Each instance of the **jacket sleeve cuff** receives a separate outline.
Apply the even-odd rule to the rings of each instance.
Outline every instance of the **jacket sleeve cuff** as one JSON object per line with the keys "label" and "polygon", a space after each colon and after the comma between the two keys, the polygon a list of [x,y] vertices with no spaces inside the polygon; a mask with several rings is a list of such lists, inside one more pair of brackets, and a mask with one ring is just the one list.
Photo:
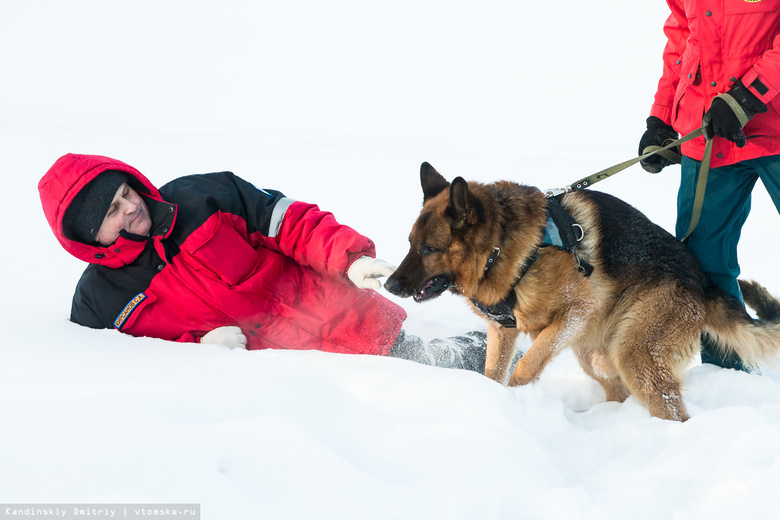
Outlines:
{"label": "jacket sleeve cuff", "polygon": [[743,77],[741,80],[748,90],[758,98],[764,105],[769,104],[778,93],[777,89],[773,88],[769,82],[761,78],[754,68],[751,68]]}
{"label": "jacket sleeve cuff", "polygon": [[672,112],[671,107],[664,106],[656,104],[653,104],[649,115],[654,116],[658,118],[666,124],[671,126],[671,114]]}

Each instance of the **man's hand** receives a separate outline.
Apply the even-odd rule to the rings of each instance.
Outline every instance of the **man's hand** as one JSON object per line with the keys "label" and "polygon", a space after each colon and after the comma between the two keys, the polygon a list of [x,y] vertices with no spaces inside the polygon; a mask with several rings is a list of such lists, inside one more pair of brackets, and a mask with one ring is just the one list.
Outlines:
{"label": "man's hand", "polygon": [[204,335],[201,339],[201,343],[208,344],[214,344],[224,346],[232,349],[241,348],[246,349],[247,339],[240,328],[236,326],[224,326],[213,330]]}
{"label": "man's hand", "polygon": [[[651,115],[646,121],[647,129],[640,140],[638,156],[644,155],[646,147],[655,146],[663,147],[672,142],[678,140],[678,133],[669,125],[665,123],[659,118]],[[650,173],[658,173],[666,166],[673,164],[673,162],[659,154],[657,154],[640,161],[642,168]],[[679,151],[676,147],[672,149],[679,153]]]}
{"label": "man's hand", "polygon": [[767,106],[762,102],[749,90],[743,85],[741,81],[737,81],[734,85],[724,96],[729,96],[731,103],[722,97],[714,98],[710,108],[703,117],[702,124],[702,130],[706,139],[711,139],[715,136],[722,137],[734,143],[740,148],[746,145],[746,137],[742,129],[749,120],[758,113],[762,113],[768,110]]}
{"label": "man's hand", "polygon": [[348,277],[356,287],[363,289],[378,289],[382,286],[377,278],[390,276],[395,271],[395,267],[382,260],[369,257],[370,256],[362,256],[351,265],[347,273]]}

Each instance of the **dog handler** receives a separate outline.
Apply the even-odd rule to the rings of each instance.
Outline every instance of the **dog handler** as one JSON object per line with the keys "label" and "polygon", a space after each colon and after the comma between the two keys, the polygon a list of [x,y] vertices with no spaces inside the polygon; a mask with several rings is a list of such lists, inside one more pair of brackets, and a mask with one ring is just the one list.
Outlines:
{"label": "dog handler", "polygon": [[244,349],[313,349],[339,353],[390,355],[438,366],[484,370],[484,335],[477,334],[426,343],[402,331],[405,310],[373,291],[381,286],[377,278],[392,274],[394,268],[375,257],[374,243],[314,205],[288,199],[278,191],[258,189],[230,172],[184,176],[158,189],[138,170],[118,160],[100,156],[68,154],[58,159],[38,184],[43,208],[54,234],[66,251],[89,264],[75,290],[70,320],[90,328],[113,328],[128,334],[182,342],[203,342]]}
{"label": "dog handler", "polygon": [[[740,272],[737,256],[737,247],[741,230],[750,210],[752,189],[759,177],[780,211],[780,98],[776,98],[780,85],[780,4],[775,0],[666,0],[672,11],[663,28],[668,40],[663,55],[663,72],[639,147],[640,156],[646,147],[674,140],[701,127],[706,137],[714,140],[704,202],[698,224],[687,240],[687,244],[716,285],[742,301],[737,279]],[[676,233],[679,238],[684,236],[692,219],[695,190],[705,146],[704,136],[682,144],[681,184],[678,191]],[[729,368],[745,369],[739,357],[723,358],[715,351],[711,338],[704,338],[701,361]],[[672,163],[659,154],[640,162],[644,169],[653,174]],[[715,97],[722,93],[727,93],[732,100]],[[738,116],[748,120],[744,127]]]}

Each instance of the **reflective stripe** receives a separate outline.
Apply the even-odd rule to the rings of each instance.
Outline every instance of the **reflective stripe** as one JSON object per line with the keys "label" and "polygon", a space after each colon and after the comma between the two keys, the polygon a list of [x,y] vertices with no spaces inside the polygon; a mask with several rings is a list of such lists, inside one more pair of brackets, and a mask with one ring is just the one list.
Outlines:
{"label": "reflective stripe", "polygon": [[288,207],[296,201],[294,199],[286,198],[281,198],[275,205],[269,223],[268,237],[276,237],[280,231],[282,223]]}

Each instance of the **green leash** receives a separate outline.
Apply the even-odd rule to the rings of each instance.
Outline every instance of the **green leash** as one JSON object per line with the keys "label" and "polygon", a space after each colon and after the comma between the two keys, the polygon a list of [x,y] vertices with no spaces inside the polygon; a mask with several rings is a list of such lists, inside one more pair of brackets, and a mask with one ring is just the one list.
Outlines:
{"label": "green leash", "polygon": [[671,149],[703,134],[700,128],[679,139],[668,143],[663,146],[650,146],[642,150],[644,154],[590,175],[579,180],[564,189],[566,192],[571,191],[577,191],[588,188],[592,185],[605,179],[647,158],[657,154],[662,155],[670,160],[679,164],[681,160],[679,155],[671,151]]}
{"label": "green leash", "polygon": [[[675,163],[681,163],[681,155],[674,153],[671,149],[702,135],[704,131],[700,128],[677,140],[661,146],[652,145],[647,147],[641,152],[644,154],[581,179],[566,188],[546,191],[545,195],[549,198],[569,192],[577,191],[588,188],[592,185],[613,175],[644,159],[657,154],[662,156]],[[710,169],[712,146],[712,139],[706,139],[705,148],[695,192],[691,221],[688,229],[681,241],[685,242],[697,226],[703,206],[708,174]],[[717,96],[727,103],[737,117],[742,128],[749,120],[740,104],[728,93],[724,93]]]}
{"label": "green leash", "polygon": [[[696,227],[700,218],[704,200],[707,178],[710,168],[711,155],[713,143],[713,139],[706,139],[705,149],[699,172],[699,176],[696,187],[693,209],[690,225],[685,235],[680,241],[684,242],[687,240]],[[717,96],[727,103],[738,119],[742,129],[749,120],[742,107],[729,93],[724,93]],[[701,128],[697,132],[702,133]],[[691,133],[686,138],[695,133]]]}
{"label": "green leash", "polygon": [[[653,145],[645,148],[642,155],[631,159],[595,173],[579,180],[563,189],[545,191],[545,195],[549,198],[565,193],[579,191],[590,187],[594,184],[603,180],[649,157],[658,154],[677,164],[681,163],[681,156],[670,150],[680,145],[702,135],[703,131],[699,128],[679,139],[660,146]],[[705,149],[695,193],[692,217],[688,230],[681,241],[685,242],[696,227],[700,218],[703,205],[708,173],[709,173],[712,147],[712,139],[706,140]]]}
{"label": "green leash", "polygon": [[681,241],[685,243],[698,224],[703,206],[707,180],[710,167],[710,163],[713,139],[707,139],[706,141],[704,154],[699,172],[699,176],[696,187],[692,212],[691,221],[689,227]]}

